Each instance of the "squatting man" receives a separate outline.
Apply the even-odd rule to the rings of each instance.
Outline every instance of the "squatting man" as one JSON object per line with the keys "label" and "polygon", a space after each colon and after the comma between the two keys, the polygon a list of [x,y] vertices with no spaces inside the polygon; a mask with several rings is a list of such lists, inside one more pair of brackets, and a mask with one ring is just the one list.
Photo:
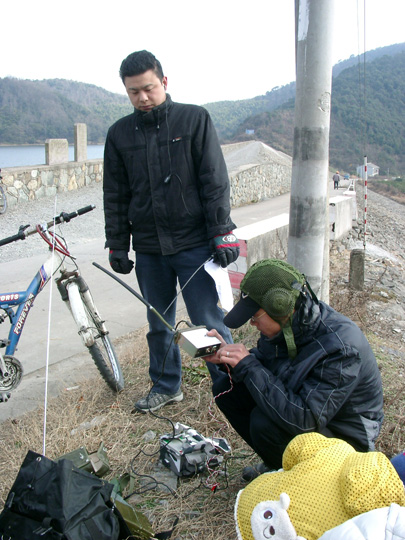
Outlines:
{"label": "squatting man", "polygon": [[264,461],[244,471],[244,477],[248,480],[269,469],[279,469],[282,465],[282,455],[289,442],[298,434],[315,431],[327,436],[345,440],[358,451],[372,451],[383,421],[383,396],[381,378],[375,357],[365,336],[354,322],[315,297],[304,275],[286,262],[268,258],[255,264],[248,270],[241,284],[241,298],[223,320],[229,328],[238,328],[248,321],[262,333],[256,347],[249,351],[243,344],[227,344],[214,329],[208,333],[222,340],[220,350],[206,359],[229,370],[229,376],[217,379],[212,386],[217,404],[234,428]]}
{"label": "squatting man", "polygon": [[[239,253],[239,244],[232,232],[235,226],[230,217],[230,190],[227,170],[214,126],[208,113],[203,107],[174,103],[166,92],[168,81],[158,60],[149,51],[136,51],[123,60],[120,69],[120,76],[134,109],[133,113],[117,121],[108,131],[104,155],[104,202],[106,245],[109,249],[109,262],[115,272],[129,274],[135,264],[129,257],[130,243],[136,254],[135,272],[142,295],[165,319],[171,326],[175,326],[177,281],[181,287],[188,314],[193,324],[217,329],[226,342],[232,343],[231,333],[223,322],[223,312],[218,305],[218,296],[214,280],[204,269],[204,263],[213,256],[223,268],[235,261]],[[150,362],[149,374],[153,383],[152,391],[135,403],[135,408],[141,412],[154,411],[169,403],[183,400],[181,385],[181,361],[179,349],[173,342],[173,333],[155,314],[148,310],[149,331],[147,336]],[[222,374],[213,363],[209,367],[213,381]]]}

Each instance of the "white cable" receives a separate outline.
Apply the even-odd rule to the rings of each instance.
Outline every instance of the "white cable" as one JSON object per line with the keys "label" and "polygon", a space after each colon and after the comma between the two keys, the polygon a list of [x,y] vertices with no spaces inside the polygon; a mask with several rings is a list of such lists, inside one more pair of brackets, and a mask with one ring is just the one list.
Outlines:
{"label": "white cable", "polygon": [[200,267],[193,273],[184,285],[175,296],[171,302],[167,307],[163,313],[164,316],[166,313],[175,301],[180,294],[188,284],[191,280],[202,267],[213,258],[212,254],[207,260],[202,263]]}
{"label": "white cable", "polygon": [[[46,437],[47,415],[48,384],[49,360],[50,339],[51,325],[52,307],[53,279],[54,265],[55,243],[55,237],[51,234],[52,240],[52,256],[50,284],[50,291],[48,309],[48,317],[47,340],[46,360],[45,373],[45,382],[44,405],[43,437],[43,446],[42,455],[45,456],[46,454]],[[55,196],[54,211],[54,219],[53,228],[56,224],[55,221],[57,202],[57,196]]]}

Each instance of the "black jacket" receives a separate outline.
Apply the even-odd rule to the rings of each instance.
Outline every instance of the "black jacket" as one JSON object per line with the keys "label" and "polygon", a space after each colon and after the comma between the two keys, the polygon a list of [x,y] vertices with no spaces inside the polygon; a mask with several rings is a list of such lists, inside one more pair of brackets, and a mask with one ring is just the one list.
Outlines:
{"label": "black jacket", "polygon": [[104,162],[104,200],[106,247],[129,250],[130,234],[134,250],[139,252],[168,255],[190,248],[205,245],[215,236],[231,231],[235,226],[230,217],[230,190],[227,170],[215,129],[207,111],[199,106],[173,103],[168,94],[165,102],[146,113],[137,110],[132,114],[119,120],[109,129],[105,145]]}
{"label": "black jacket", "polygon": [[381,379],[376,359],[366,338],[356,324],[324,303],[315,304],[310,298],[293,317],[293,329],[298,354],[294,360],[289,360],[286,344],[282,332],[272,339],[261,336],[255,349],[232,370],[232,376],[235,382],[244,382],[260,409],[278,425],[295,436],[304,432],[319,431],[326,427],[337,437],[347,441],[360,451],[373,450],[383,419],[383,396]]}

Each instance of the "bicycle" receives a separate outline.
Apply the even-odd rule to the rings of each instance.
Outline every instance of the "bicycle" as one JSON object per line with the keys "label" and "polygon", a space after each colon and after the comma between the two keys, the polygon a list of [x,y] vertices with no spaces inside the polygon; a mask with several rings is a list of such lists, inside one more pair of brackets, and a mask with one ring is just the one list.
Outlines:
{"label": "bicycle", "polygon": [[7,206],[7,201],[6,194],[1,184],[2,177],[1,174],[1,168],[0,171],[0,214],[2,214],[6,212]]}
{"label": "bicycle", "polygon": [[[24,239],[30,235],[37,234],[46,242],[51,252],[50,255],[42,265],[25,291],[0,293],[0,308],[4,313],[0,313],[0,324],[8,319],[10,323],[8,338],[0,341],[0,401],[7,401],[11,391],[15,389],[21,381],[23,374],[22,364],[14,355],[30,310],[37,296],[53,276],[62,299],[69,309],[78,327],[78,332],[102,376],[112,391],[119,392],[125,387],[122,371],[114,349],[109,338],[106,326],[95,305],[89,288],[81,275],[74,257],[70,254],[66,240],[60,235],[50,230],[53,226],[67,223],[72,219],[93,210],[95,206],[91,205],[70,213],[63,212],[45,224],[33,226],[21,226],[17,234],[0,240],[0,246]],[[71,270],[67,266],[67,262],[72,266]],[[5,347],[5,355],[1,352]]]}

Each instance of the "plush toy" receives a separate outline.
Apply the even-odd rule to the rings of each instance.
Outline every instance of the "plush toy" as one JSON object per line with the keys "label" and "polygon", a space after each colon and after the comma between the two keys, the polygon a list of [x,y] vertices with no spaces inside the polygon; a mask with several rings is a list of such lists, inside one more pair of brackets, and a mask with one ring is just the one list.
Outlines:
{"label": "plush toy", "polygon": [[[285,493],[281,493],[279,501],[263,501],[256,505],[252,512],[251,519],[251,529],[255,540],[264,540],[268,539],[277,540],[307,540],[297,535],[287,512],[290,502],[290,497]],[[238,539],[241,540],[240,532],[237,528]]]}
{"label": "plush toy", "polygon": [[[239,540],[263,540],[266,536],[253,526],[253,513],[261,503],[280,500],[279,508],[288,514],[295,534],[310,540],[316,540],[326,531],[358,515],[371,510],[388,506],[394,503],[405,506],[405,494],[402,482],[388,458],[379,452],[360,453],[355,451],[349,444],[339,439],[327,438],[317,433],[310,433],[296,436],[290,443],[283,454],[283,470],[262,474],[239,492],[235,506],[236,528]],[[283,493],[288,495],[290,504],[285,504]],[[287,538],[282,536],[270,536],[267,538]],[[273,525],[276,535],[278,530]]]}

